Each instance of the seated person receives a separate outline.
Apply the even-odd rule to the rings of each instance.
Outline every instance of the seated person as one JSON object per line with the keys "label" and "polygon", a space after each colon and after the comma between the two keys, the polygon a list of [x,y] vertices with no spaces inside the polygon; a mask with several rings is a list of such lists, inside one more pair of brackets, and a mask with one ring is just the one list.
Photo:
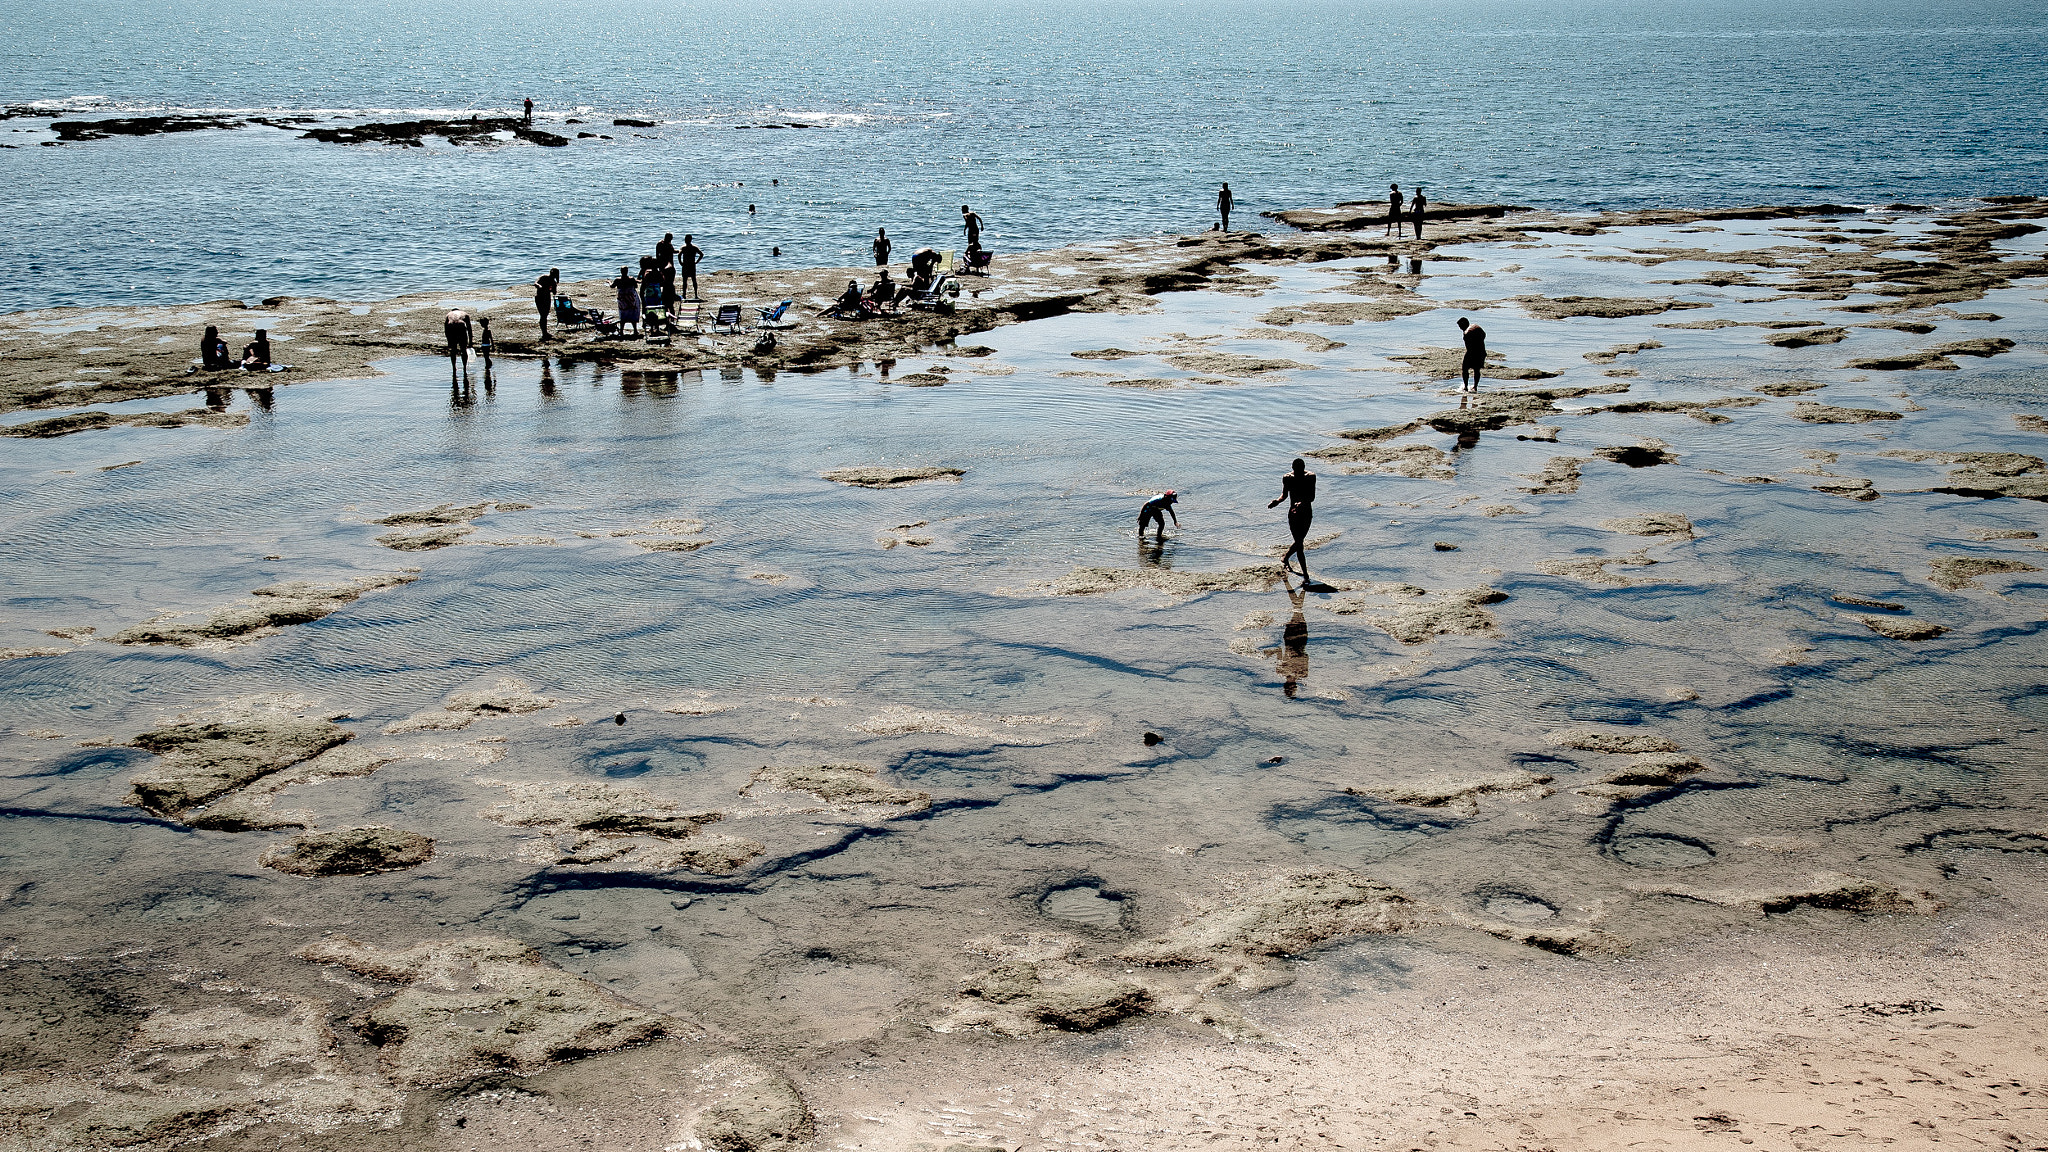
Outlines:
{"label": "seated person", "polygon": [[234,368],[236,364],[224,340],[219,335],[216,326],[207,326],[201,342],[201,359],[203,368],[209,370],[226,370]]}
{"label": "seated person", "polygon": [[850,280],[846,289],[836,301],[835,306],[842,316],[852,318],[860,316],[862,295],[857,281]]}
{"label": "seated person", "polygon": [[239,366],[245,371],[266,371],[270,365],[270,350],[266,330],[258,330],[253,341],[244,347]]}
{"label": "seated person", "polygon": [[258,356],[263,365],[267,368],[272,362],[272,357],[270,345],[267,335],[267,330],[260,329],[255,332],[253,344],[257,351]]}
{"label": "seated person", "polygon": [[892,310],[898,298],[898,284],[891,279],[888,269],[884,266],[879,277],[870,290],[869,298],[879,310]]}

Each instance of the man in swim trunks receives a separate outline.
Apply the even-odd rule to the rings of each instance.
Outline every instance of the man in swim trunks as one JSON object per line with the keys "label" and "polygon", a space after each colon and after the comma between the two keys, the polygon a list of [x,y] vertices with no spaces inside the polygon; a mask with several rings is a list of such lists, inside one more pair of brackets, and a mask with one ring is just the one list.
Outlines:
{"label": "man in swim trunks", "polygon": [[1222,186],[1217,196],[1217,205],[1221,220],[1221,232],[1229,232],[1229,218],[1234,202],[1234,197],[1226,181]]}
{"label": "man in swim trunks", "polygon": [[553,298],[558,288],[560,276],[559,268],[550,268],[548,272],[536,278],[534,285],[534,302],[539,318],[541,332],[540,341],[549,340],[548,324],[553,304]]}
{"label": "man in swim trunks", "polygon": [[1390,183],[1389,206],[1386,227],[1382,235],[1398,234],[1404,197],[1397,183]]}
{"label": "man in swim trunks", "polygon": [[1269,510],[1285,500],[1289,501],[1288,522],[1293,541],[1291,548],[1283,556],[1283,569],[1291,558],[1299,557],[1302,577],[1306,582],[1309,578],[1305,553],[1305,540],[1312,523],[1313,513],[1312,504],[1316,494],[1316,474],[1306,471],[1304,459],[1297,458],[1292,461],[1292,472],[1283,475],[1282,482],[1283,495],[1268,503]]}
{"label": "man in swim trunks", "polygon": [[469,349],[473,340],[473,320],[466,311],[458,308],[449,311],[444,318],[444,333],[451,362],[459,360],[466,365]]}
{"label": "man in swim trunks", "polygon": [[872,246],[876,266],[883,267],[889,263],[889,257],[893,244],[886,235],[885,229],[879,227]]}
{"label": "man in swim trunks", "polygon": [[675,260],[675,249],[673,233],[665,233],[663,239],[657,244],[654,258],[660,265],[672,265]]}
{"label": "man in swim trunks", "polygon": [[[1478,392],[1482,371],[1486,363],[1485,332],[1483,327],[1472,323],[1466,318],[1461,317],[1456,324],[1461,329],[1465,350],[1460,371],[1461,392]],[[1467,382],[1469,372],[1469,387]]]}
{"label": "man in swim trunks", "polygon": [[1149,499],[1141,508],[1137,534],[1142,538],[1148,524],[1157,521],[1159,535],[1163,537],[1167,516],[1172,516],[1175,528],[1178,528],[1177,514],[1173,507],[1177,502],[1177,493],[1173,490],[1168,490]]}
{"label": "man in swim trunks", "polygon": [[686,234],[681,248],[677,250],[676,256],[680,265],[679,279],[683,286],[681,299],[700,299],[697,272],[698,262],[705,253],[694,244],[692,235]]}
{"label": "man in swim trunks", "polygon": [[970,250],[978,250],[980,246],[980,239],[982,224],[981,218],[966,205],[962,204],[961,209],[963,223],[967,236],[967,243],[966,247]]}

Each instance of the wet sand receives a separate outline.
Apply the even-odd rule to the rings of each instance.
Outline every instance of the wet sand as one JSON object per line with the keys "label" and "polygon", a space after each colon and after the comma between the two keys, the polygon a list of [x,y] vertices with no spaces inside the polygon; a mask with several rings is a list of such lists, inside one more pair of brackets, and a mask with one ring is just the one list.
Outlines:
{"label": "wet sand", "polygon": [[[81,432],[15,440],[0,472],[10,508],[1,684],[7,788],[0,1147],[1175,1148],[2040,1147],[2040,937],[2048,800],[2041,738],[2048,322],[2038,204],[1959,213],[1477,221],[1415,253],[1340,230],[1157,247],[1159,282],[1075,282],[1116,305],[953,318],[976,342],[821,335],[818,373],[696,352],[573,346],[470,373],[387,346],[377,375],[216,399],[209,422],[127,421],[180,390],[144,381]],[[1323,474],[1306,589],[1279,570],[1278,473],[1301,453]],[[1478,317],[1500,357],[1478,397],[1455,392],[1454,319]],[[1182,528],[1135,538],[1136,504],[1178,487]],[[133,316],[138,344],[167,318]]]}

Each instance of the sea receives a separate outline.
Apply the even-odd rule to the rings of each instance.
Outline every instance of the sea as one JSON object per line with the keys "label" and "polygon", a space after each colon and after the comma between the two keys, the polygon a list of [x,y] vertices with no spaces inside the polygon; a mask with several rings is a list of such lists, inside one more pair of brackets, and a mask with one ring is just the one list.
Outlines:
{"label": "sea", "polygon": [[[1383,196],[1390,181],[1444,202],[1505,202],[1556,209],[1724,206],[1762,203],[1943,204],[1990,193],[2048,193],[2048,9],[2014,0],[1727,0],[1711,3],[1560,0],[1179,0],[1039,0],[576,4],[410,0],[156,3],[94,0],[73,5],[7,5],[0,33],[0,173],[15,209],[0,215],[7,309],[305,295],[374,300],[422,290],[517,284],[554,265],[572,279],[599,275],[650,250],[663,232],[694,235],[714,269],[863,263],[876,228],[888,228],[898,251],[960,243],[960,204],[973,205],[997,254],[1093,238],[1197,231],[1214,225],[1217,186],[1232,185],[1236,227],[1279,228],[1258,213]],[[264,126],[51,145],[50,119],[185,113],[314,118],[322,124],[513,114],[531,96],[540,129],[574,137],[568,147],[335,145]]]}

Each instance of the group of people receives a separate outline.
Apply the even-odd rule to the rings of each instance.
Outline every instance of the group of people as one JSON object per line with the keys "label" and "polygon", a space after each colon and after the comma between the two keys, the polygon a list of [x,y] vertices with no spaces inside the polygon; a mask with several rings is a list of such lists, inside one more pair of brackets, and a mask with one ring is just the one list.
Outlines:
{"label": "group of people", "polygon": [[[1304,459],[1294,458],[1290,471],[1281,476],[1281,495],[1268,503],[1269,510],[1284,501],[1289,503],[1287,520],[1293,543],[1283,557],[1283,568],[1289,568],[1290,561],[1298,561],[1300,574],[1305,583],[1310,579],[1306,559],[1305,541],[1313,521],[1313,503],[1316,496],[1317,474],[1307,471]],[[1140,507],[1137,535],[1142,539],[1149,526],[1156,526],[1157,535],[1164,536],[1167,518],[1171,516],[1175,529],[1179,527],[1175,506],[1179,499],[1176,491],[1170,489],[1151,497]]]}
{"label": "group of people", "polygon": [[270,343],[267,336],[267,329],[256,329],[252,341],[245,345],[239,357],[233,355],[228,344],[220,335],[216,326],[209,325],[205,329],[201,343],[201,364],[203,369],[213,371],[237,370],[268,371],[272,365]]}
{"label": "group of people", "polygon": [[[1403,234],[1403,211],[1404,195],[1397,183],[1390,183],[1386,224],[1383,235],[1390,234],[1398,237]],[[1423,190],[1418,186],[1409,202],[1409,213],[1407,220],[1412,223],[1416,238],[1422,238],[1428,199]]]}

